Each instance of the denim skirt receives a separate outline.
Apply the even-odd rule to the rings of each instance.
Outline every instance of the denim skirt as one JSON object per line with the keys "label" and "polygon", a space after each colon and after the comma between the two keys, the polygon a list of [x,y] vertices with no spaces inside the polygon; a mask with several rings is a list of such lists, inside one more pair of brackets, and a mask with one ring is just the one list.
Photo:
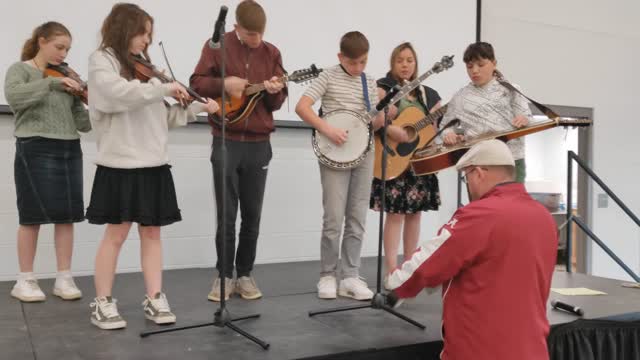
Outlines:
{"label": "denim skirt", "polygon": [[63,140],[40,137],[22,137],[16,139],[16,148],[14,164],[14,177],[16,189],[19,224],[25,225],[80,222],[84,220],[83,185],[83,169],[82,152],[79,140]]}

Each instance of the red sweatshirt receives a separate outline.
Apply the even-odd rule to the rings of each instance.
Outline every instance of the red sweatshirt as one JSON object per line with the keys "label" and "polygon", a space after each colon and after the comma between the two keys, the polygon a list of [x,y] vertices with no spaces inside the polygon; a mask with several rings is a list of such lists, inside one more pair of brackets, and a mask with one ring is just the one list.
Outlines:
{"label": "red sweatshirt", "polygon": [[[279,51],[274,45],[263,41],[259,47],[254,49],[248,47],[240,41],[235,31],[224,33],[226,54],[225,63],[227,77],[234,76],[248,80],[250,84],[260,83],[273,77],[283,75],[282,59]],[[274,131],[274,124],[272,112],[280,109],[287,95],[286,87],[281,91],[275,94],[264,93],[263,99],[259,100],[248,120],[246,130],[237,131],[227,128],[226,133],[228,139],[239,141],[261,141],[268,140],[270,133]],[[200,59],[190,79],[190,85],[199,95],[215,99],[221,97],[221,88],[223,81],[221,77],[221,49],[210,49],[207,41],[203,47]],[[213,128],[212,132],[214,136],[221,136],[221,129],[210,120]]]}
{"label": "red sweatshirt", "polygon": [[458,210],[440,230],[437,237],[421,246],[412,257],[390,276],[389,284],[400,298],[414,297],[423,289],[443,284],[443,313],[444,347],[442,359],[457,360],[505,359],[532,360],[549,359],[546,340],[549,330],[546,308],[558,246],[556,224],[547,210],[527,194],[522,184],[509,183],[496,186],[481,198]]}

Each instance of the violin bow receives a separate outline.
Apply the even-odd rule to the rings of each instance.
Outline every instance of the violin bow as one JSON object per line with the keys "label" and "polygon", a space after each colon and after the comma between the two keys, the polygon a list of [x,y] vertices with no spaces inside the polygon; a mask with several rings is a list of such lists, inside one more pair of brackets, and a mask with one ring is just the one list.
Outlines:
{"label": "violin bow", "polygon": [[[171,66],[165,51],[165,49],[162,41],[159,42],[159,43],[165,62],[173,80],[174,81],[182,85],[187,91],[187,92],[197,100],[202,103],[207,104],[207,101],[203,99],[203,98],[188,87],[183,84],[177,80]],[[183,106],[184,108],[184,103]]]}

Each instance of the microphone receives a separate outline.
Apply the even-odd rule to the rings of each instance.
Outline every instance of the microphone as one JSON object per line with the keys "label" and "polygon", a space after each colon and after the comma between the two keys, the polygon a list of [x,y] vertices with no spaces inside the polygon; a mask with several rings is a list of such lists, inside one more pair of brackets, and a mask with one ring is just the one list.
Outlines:
{"label": "microphone", "polygon": [[579,307],[564,303],[556,300],[551,300],[551,305],[554,309],[558,309],[566,311],[574,314],[578,316],[583,316],[584,314],[584,310]]}
{"label": "microphone", "polygon": [[460,126],[461,122],[459,119],[455,118],[448,123],[441,129],[436,132],[432,137],[423,147],[424,148],[425,148],[429,145],[439,136],[447,129],[453,126]]}
{"label": "microphone", "polygon": [[454,129],[454,133],[457,135],[464,135],[464,128],[462,128],[460,119],[455,118],[450,124],[454,122],[456,123],[456,127]]}
{"label": "microphone", "polygon": [[381,100],[379,102],[376,106],[376,110],[379,111],[383,110],[389,103],[392,99],[398,92],[401,88],[397,85],[396,85],[390,89],[387,93],[385,97]]}
{"label": "microphone", "polygon": [[454,133],[457,135],[464,135],[464,130],[461,126],[461,120],[455,118],[448,123],[438,131],[438,135],[444,131],[444,130],[455,126]]}
{"label": "microphone", "polygon": [[220,9],[219,14],[214,26],[214,31],[212,36],[208,44],[211,49],[216,49],[220,47],[220,40],[221,32],[225,30],[222,27],[222,23],[225,21],[228,10],[228,7],[223,5]]}

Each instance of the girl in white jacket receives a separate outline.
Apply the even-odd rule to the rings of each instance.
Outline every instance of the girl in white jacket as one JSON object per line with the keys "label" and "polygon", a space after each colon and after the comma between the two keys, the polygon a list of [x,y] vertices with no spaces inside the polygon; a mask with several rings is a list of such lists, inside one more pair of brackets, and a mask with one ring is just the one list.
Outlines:
{"label": "girl in white jacket", "polygon": [[91,55],[89,63],[89,108],[92,125],[97,134],[97,165],[90,203],[86,215],[90,223],[107,225],[96,256],[95,282],[96,297],[91,306],[91,323],[102,329],[118,329],[126,326],[125,320],[119,315],[115,300],[111,295],[118,255],[133,223],[138,223],[141,246],[141,254],[146,292],[143,308],[146,318],[160,324],[176,322],[162,289],[162,250],[160,238],[160,227],[181,220],[170,168],[167,148],[168,128],[185,125],[196,118],[196,114],[204,111],[212,113],[218,110],[217,104],[209,98],[206,104],[194,102],[186,108],[179,104],[166,106],[164,97],[189,98],[187,91],[178,83],[162,83],[155,77],[144,83],[135,78],[134,56],[146,55],[151,39],[153,20],[150,15],[136,5],[120,3],[114,6],[102,26],[102,42],[99,49]]}

